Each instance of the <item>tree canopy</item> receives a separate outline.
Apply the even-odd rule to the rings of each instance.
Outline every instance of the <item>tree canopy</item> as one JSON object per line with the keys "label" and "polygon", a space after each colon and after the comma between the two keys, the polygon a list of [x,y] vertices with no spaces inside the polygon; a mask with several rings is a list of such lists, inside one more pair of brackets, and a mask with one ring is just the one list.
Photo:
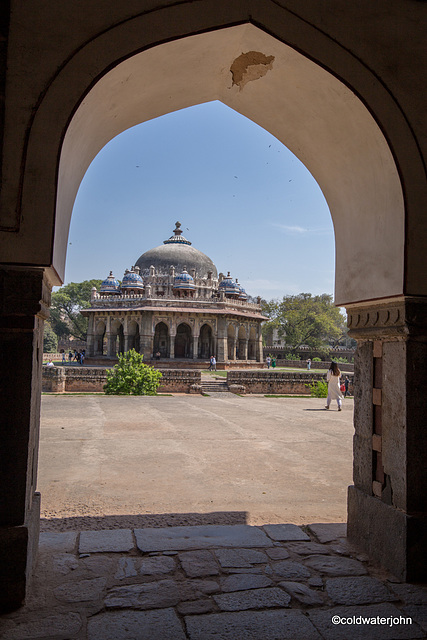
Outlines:
{"label": "tree canopy", "polygon": [[263,312],[271,319],[263,327],[264,335],[272,328],[277,328],[279,336],[292,348],[297,349],[304,345],[326,352],[329,345],[335,346],[346,334],[346,326],[345,319],[338,308],[334,305],[332,296],[328,294],[314,295],[307,293],[301,293],[297,295],[284,296],[282,300],[272,300],[263,304]]}
{"label": "tree canopy", "polygon": [[62,287],[57,291],[52,294],[52,300],[50,318],[50,323],[58,338],[66,338],[71,336],[85,342],[87,335],[88,320],[80,314],[80,309],[90,307],[91,290],[94,286],[99,289],[102,281],[94,279],[77,283],[70,283]]}

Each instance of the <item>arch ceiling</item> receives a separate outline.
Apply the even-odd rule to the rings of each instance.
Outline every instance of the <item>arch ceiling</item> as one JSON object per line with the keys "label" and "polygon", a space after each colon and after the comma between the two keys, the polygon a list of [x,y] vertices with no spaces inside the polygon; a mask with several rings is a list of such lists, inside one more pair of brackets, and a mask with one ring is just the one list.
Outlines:
{"label": "arch ceiling", "polygon": [[246,24],[192,36],[159,45],[136,55],[119,64],[100,79],[82,101],[70,123],[63,144],[59,169],[53,266],[61,276],[64,270],[69,221],[76,193],[89,164],[106,143],[129,127],[170,112],[212,100],[219,100],[266,129],[290,149],[307,167],[319,184],[329,205],[334,225],[336,244],[336,303],[342,304],[401,294],[403,286],[404,206],[400,182],[393,158],[383,134],[365,106],[342,82],[303,55],[252,25]]}

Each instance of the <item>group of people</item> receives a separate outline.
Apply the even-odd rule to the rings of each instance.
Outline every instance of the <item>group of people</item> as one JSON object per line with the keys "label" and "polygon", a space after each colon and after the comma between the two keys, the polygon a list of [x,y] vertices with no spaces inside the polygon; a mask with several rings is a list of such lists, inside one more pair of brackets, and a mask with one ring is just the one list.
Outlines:
{"label": "group of people", "polygon": [[[68,364],[70,364],[74,361],[81,365],[82,366],[84,365],[85,355],[85,348],[80,351],[74,350],[74,352],[70,350],[68,354]],[[66,355],[64,351],[62,354],[62,363],[63,365],[67,364],[66,359]]]}
{"label": "group of people", "polygon": [[276,358],[269,355],[266,358],[266,363],[269,370],[271,366],[274,370],[276,367]]}
{"label": "group of people", "polygon": [[336,362],[332,361],[329,369],[327,373],[328,392],[325,409],[329,410],[330,406],[332,400],[337,400],[338,411],[342,411],[342,403],[343,397],[349,396],[349,383],[350,381],[347,375],[342,385],[340,382],[341,372]]}

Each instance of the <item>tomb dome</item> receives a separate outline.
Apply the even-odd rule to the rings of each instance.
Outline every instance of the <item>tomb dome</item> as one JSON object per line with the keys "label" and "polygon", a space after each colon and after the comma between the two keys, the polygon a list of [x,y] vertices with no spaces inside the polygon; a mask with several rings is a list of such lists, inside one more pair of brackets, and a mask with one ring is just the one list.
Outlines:
{"label": "tomb dome", "polygon": [[120,284],[118,280],[114,276],[111,270],[108,278],[102,281],[100,288],[100,293],[105,293],[120,294]]}
{"label": "tomb dome", "polygon": [[135,264],[139,268],[142,276],[148,276],[150,272],[150,266],[154,266],[158,274],[169,274],[171,266],[175,267],[176,273],[182,273],[185,268],[191,273],[194,268],[198,278],[206,278],[209,272],[212,272],[212,277],[217,278],[217,271],[216,267],[210,258],[200,251],[191,246],[191,242],[182,235],[181,227],[181,223],[177,221],[174,234],[161,245],[150,250],[141,255]]}

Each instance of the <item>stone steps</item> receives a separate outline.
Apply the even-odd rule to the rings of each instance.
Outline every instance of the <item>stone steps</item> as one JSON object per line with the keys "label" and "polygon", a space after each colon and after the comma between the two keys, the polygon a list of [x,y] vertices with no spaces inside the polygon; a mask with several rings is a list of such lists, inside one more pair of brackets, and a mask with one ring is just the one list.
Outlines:
{"label": "stone steps", "polygon": [[208,393],[229,392],[228,384],[224,381],[202,381],[201,385],[203,393]]}

